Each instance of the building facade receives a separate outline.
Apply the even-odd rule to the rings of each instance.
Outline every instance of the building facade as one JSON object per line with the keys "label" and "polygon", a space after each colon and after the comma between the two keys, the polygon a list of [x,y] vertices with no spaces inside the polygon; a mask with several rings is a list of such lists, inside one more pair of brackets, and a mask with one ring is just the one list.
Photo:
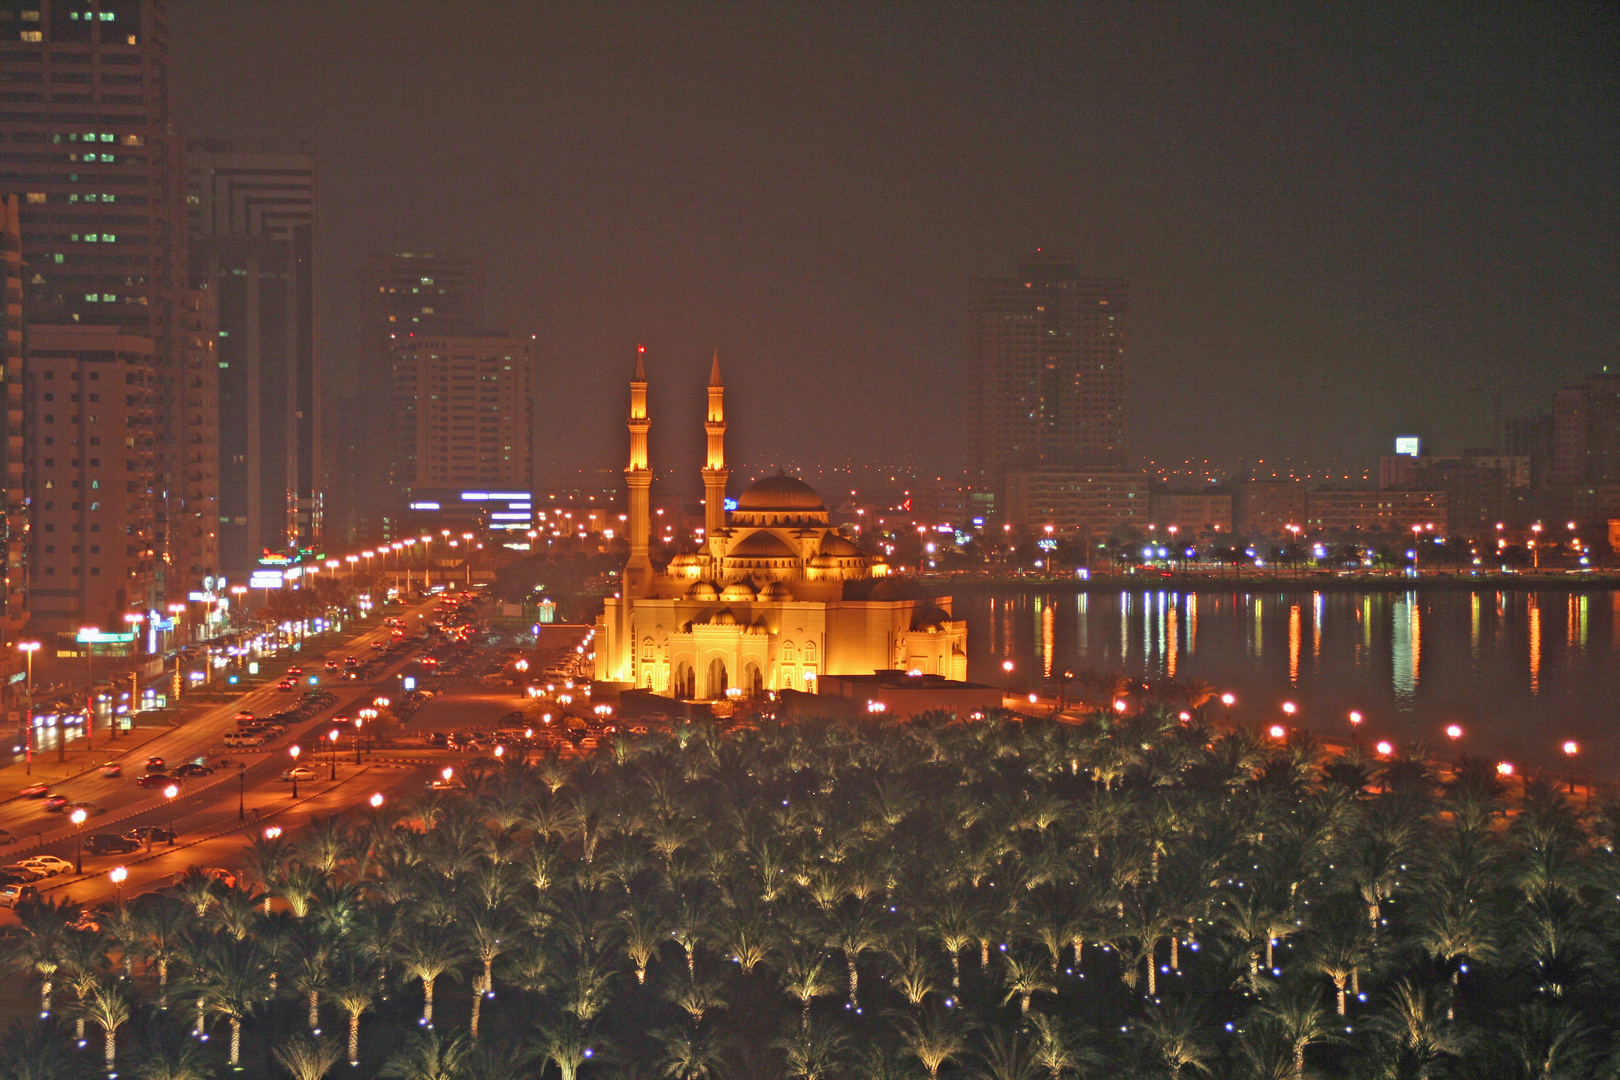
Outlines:
{"label": "building facade", "polygon": [[403,502],[420,489],[481,488],[529,493],[532,467],[533,355],[531,338],[512,335],[458,337],[423,335],[407,338],[396,347],[393,375],[396,445],[392,455]]}
{"label": "building facade", "polygon": [[25,322],[23,312],[23,264],[18,197],[14,194],[0,195],[0,277],[3,281],[3,299],[0,303],[0,476],[3,480],[4,505],[0,512],[0,677],[8,678],[22,664],[15,647],[27,622],[27,548],[29,524],[25,480],[26,474],[24,368]]}
{"label": "building facade", "polygon": [[596,628],[596,678],[602,682],[688,700],[710,700],[784,690],[814,692],[823,674],[866,675],[893,668],[963,680],[966,674],[966,623],[952,618],[949,598],[900,598],[885,570],[830,525],[827,507],[807,483],[782,475],[758,480],[738,496],[736,510],[725,510],[724,391],[717,358],[711,373],[705,431],[709,446],[702,475],[705,484],[707,526],[703,545],[659,567],[651,561],[649,427],[643,357],[638,353],[631,391],[627,521],[629,553],[620,594],[606,600]]}
{"label": "building facade", "polygon": [[1124,468],[1128,290],[1123,280],[1083,276],[1070,257],[1037,252],[1022,262],[1016,277],[976,281],[970,317],[971,480],[980,488],[1001,495],[1007,472],[1060,468],[1106,471]]}
{"label": "building facade", "polygon": [[1330,532],[1406,533],[1415,530],[1445,536],[1449,528],[1447,498],[1445,491],[1381,490],[1311,490],[1306,494],[1303,527],[1312,532]]}
{"label": "building facade", "polygon": [[1174,527],[1182,538],[1191,540],[1202,538],[1229,538],[1233,530],[1233,496],[1226,491],[1166,492],[1154,492],[1151,501],[1150,522],[1162,529]]}
{"label": "building facade", "polygon": [[1151,521],[1151,488],[1143,474],[1126,470],[1096,471],[1055,469],[1032,471],[1015,470],[1005,473],[1005,521],[1017,528],[1040,530],[1050,525],[1057,536],[1067,538],[1106,538],[1143,532]]}
{"label": "building facade", "polygon": [[227,142],[212,140],[192,144],[186,157],[191,284],[211,295],[218,323],[217,370],[220,411],[231,420],[221,428],[219,446],[220,500],[218,526],[221,569],[235,580],[254,569],[263,553],[317,546],[322,536],[321,393],[314,297],[316,286],[314,248],[316,189],[314,158],[305,154],[236,153]]}

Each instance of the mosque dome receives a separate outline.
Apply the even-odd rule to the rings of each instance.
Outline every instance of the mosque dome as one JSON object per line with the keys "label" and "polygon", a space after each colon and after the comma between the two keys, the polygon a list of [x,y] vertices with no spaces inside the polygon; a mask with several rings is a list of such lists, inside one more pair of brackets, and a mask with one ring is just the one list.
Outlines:
{"label": "mosque dome", "polygon": [[740,494],[737,504],[738,510],[748,512],[804,513],[826,513],[826,508],[821,498],[809,485],[798,479],[784,475],[778,475],[758,480]]}
{"label": "mosque dome", "polygon": [[688,599],[699,601],[719,601],[720,595],[714,584],[708,581],[698,581],[688,589],[686,595]]}
{"label": "mosque dome", "polygon": [[738,625],[738,620],[734,612],[729,608],[722,609],[709,620],[711,625]]}
{"label": "mosque dome", "polygon": [[754,590],[745,582],[737,581],[726,586],[720,595],[720,599],[725,602],[752,602],[755,598]]}
{"label": "mosque dome", "polygon": [[758,559],[797,559],[797,553],[784,541],[773,533],[760,531],[747,535],[727,552],[728,558]]}
{"label": "mosque dome", "polygon": [[779,581],[774,581],[767,584],[759,595],[759,600],[779,602],[790,602],[795,599],[791,590],[783,583]]}
{"label": "mosque dome", "polygon": [[862,556],[858,546],[842,537],[835,534],[826,537],[821,546],[820,554],[841,558],[854,558]]}

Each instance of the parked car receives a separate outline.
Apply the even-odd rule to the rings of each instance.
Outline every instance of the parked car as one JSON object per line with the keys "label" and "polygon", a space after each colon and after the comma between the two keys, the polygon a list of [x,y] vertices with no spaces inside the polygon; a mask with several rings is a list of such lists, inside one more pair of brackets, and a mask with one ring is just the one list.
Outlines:
{"label": "parked car", "polygon": [[163,788],[171,784],[179,784],[176,779],[165,773],[148,773],[138,778],[136,782],[138,786],[144,789]]}
{"label": "parked car", "polygon": [[222,868],[210,867],[200,869],[200,873],[220,883],[228,889],[234,889],[237,883],[237,876],[232,872]]}
{"label": "parked car", "polygon": [[101,776],[106,777],[113,778],[121,776],[122,769],[120,763],[114,762],[107,762],[100,766],[99,772]]}
{"label": "parked car", "polygon": [[310,781],[317,779],[317,774],[312,768],[305,766],[296,766],[283,771],[280,777],[282,781]]}
{"label": "parked car", "polygon": [[215,770],[214,768],[197,762],[188,762],[180,765],[173,770],[171,775],[182,778],[193,778],[211,775]]}
{"label": "parked car", "polygon": [[39,855],[22,861],[21,865],[37,871],[47,876],[55,876],[72,871],[74,864],[57,856]]}
{"label": "parked car", "polygon": [[29,883],[43,879],[45,875],[39,871],[19,863],[0,867],[0,876],[12,882],[21,883]]}
{"label": "parked car", "polygon": [[33,782],[21,789],[19,793],[21,796],[33,798],[44,798],[48,793],[49,789],[47,784],[43,782]]}
{"label": "parked car", "polygon": [[0,828],[0,846],[7,846],[17,843],[17,837],[7,830]]}
{"label": "parked car", "polygon": [[261,735],[236,733],[226,735],[222,741],[224,746],[228,748],[250,748],[262,745],[265,740]]}
{"label": "parked car", "polygon": [[139,844],[167,842],[173,840],[176,834],[173,830],[163,826],[148,825],[136,827],[123,835],[125,839],[132,840]]}
{"label": "parked car", "polygon": [[94,834],[86,839],[85,848],[89,853],[99,855],[137,851],[142,845],[142,841],[131,839],[121,835],[108,833],[110,834]]}
{"label": "parked car", "polygon": [[27,884],[8,883],[0,887],[0,907],[15,908],[23,901],[37,899],[39,894],[36,888]]}

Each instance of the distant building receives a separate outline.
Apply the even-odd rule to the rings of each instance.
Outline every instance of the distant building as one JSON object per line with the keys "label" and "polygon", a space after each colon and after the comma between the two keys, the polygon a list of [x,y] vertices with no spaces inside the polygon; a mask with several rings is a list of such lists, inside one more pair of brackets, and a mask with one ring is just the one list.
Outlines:
{"label": "distant building", "polygon": [[480,488],[531,491],[533,360],[531,339],[518,335],[463,337],[422,335],[401,341],[395,351],[393,382],[394,427],[398,441],[392,455],[403,498],[418,489]]}
{"label": "distant building", "polygon": [[1145,531],[1151,521],[1150,486],[1143,474],[1127,471],[1050,470],[1010,471],[1005,475],[1005,519],[1011,526],[1039,531],[1050,525],[1056,536],[1067,538],[1105,538]]}
{"label": "distant building", "polygon": [[1581,384],[1558,391],[1554,398],[1552,483],[1559,488],[1620,482],[1620,373],[1612,373],[1606,368]]}
{"label": "distant building", "polygon": [[1229,491],[1166,492],[1153,493],[1150,503],[1150,522],[1162,529],[1174,526],[1182,537],[1190,540],[1208,536],[1230,537],[1233,531],[1233,497]]}
{"label": "distant building", "polygon": [[190,272],[194,287],[213,294],[218,323],[218,394],[222,414],[231,420],[220,429],[219,565],[232,579],[245,578],[265,551],[280,552],[318,545],[321,528],[321,395],[314,299],[315,166],[309,154],[239,153],[221,139],[193,143],[187,157],[188,222],[191,240]]}
{"label": "distant building", "polygon": [[[397,530],[397,518],[403,507],[398,496],[405,485],[394,474],[394,454],[400,440],[396,412],[385,399],[394,383],[395,346],[419,335],[472,336],[484,331],[484,275],[478,261],[445,254],[401,253],[367,257],[358,278],[359,323],[355,352],[357,386],[355,396],[331,404],[335,424],[346,429],[334,437],[353,446],[355,451],[330,459],[326,489],[333,505],[326,518],[336,541],[355,540],[367,542],[387,537]],[[366,463],[368,468],[354,469],[356,461]]]}
{"label": "distant building", "polygon": [[1447,499],[1444,491],[1335,490],[1323,489],[1308,492],[1305,497],[1305,514],[1301,526],[1313,533],[1365,532],[1370,533],[1409,532],[1414,528],[1444,536],[1448,529]]}
{"label": "distant building", "polygon": [[0,303],[0,481],[3,485],[4,504],[0,509],[0,678],[7,678],[23,664],[15,646],[27,621],[27,548],[29,523],[27,514],[24,371],[23,263],[18,198],[14,195],[0,196],[0,277],[3,281],[3,299]]}
{"label": "distant building", "polygon": [[1233,484],[1234,533],[1246,539],[1267,539],[1282,537],[1291,525],[1304,527],[1306,514],[1306,488],[1302,482],[1290,480],[1240,480]]}
{"label": "distant building", "polygon": [[[1083,276],[1071,257],[1038,252],[1021,262],[1016,277],[979,280],[975,285],[970,318],[971,481],[982,490],[1002,496],[1008,472],[1053,469],[1119,470],[1125,465],[1125,410],[1128,291],[1124,280]],[[975,500],[974,513],[984,512],[984,504]]]}

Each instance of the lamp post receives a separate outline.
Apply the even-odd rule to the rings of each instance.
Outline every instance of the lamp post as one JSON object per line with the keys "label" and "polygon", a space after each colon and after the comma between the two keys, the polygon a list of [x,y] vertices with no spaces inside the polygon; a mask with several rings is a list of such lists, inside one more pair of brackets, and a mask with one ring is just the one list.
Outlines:
{"label": "lamp post", "polygon": [[336,728],[329,731],[328,736],[330,747],[329,757],[330,765],[330,769],[329,780],[335,782],[336,778],[336,767],[337,745],[340,733]]}
{"label": "lamp post", "polygon": [[175,841],[175,829],[174,802],[180,792],[179,786],[175,784],[167,785],[163,792],[167,800],[169,814],[168,845],[172,847]]}
{"label": "lamp post", "polygon": [[123,866],[118,866],[109,872],[109,877],[115,888],[115,903],[117,907],[122,908],[121,890],[124,882],[128,876],[128,869]]}
{"label": "lamp post", "polygon": [[358,711],[354,724],[354,739],[355,765],[361,764],[361,736],[362,726],[369,717],[375,715],[375,710],[367,708]]}
{"label": "lamp post", "polygon": [[1229,692],[1221,694],[1220,699],[1225,709],[1226,722],[1230,723],[1231,719],[1231,709],[1236,700],[1235,695]]}
{"label": "lamp post", "polygon": [[1575,783],[1574,760],[1580,749],[1578,743],[1573,740],[1567,740],[1562,745],[1562,749],[1570,763],[1569,790],[1572,795],[1575,789]]}
{"label": "lamp post", "polygon": [[301,752],[301,746],[295,745],[289,748],[289,753],[293,761],[293,765],[290,771],[290,775],[292,779],[292,797],[296,800],[298,797],[298,787],[297,760]]}
{"label": "lamp post", "polygon": [[1533,557],[1533,569],[1539,571],[1539,535],[1542,530],[1542,526],[1539,521],[1531,526],[1533,537],[1531,541],[1531,545]]}
{"label": "lamp post", "polygon": [[82,865],[83,836],[82,827],[88,816],[87,812],[82,808],[74,810],[69,817],[76,830],[77,850],[75,872],[79,874],[83,874]]}
{"label": "lamp post", "polygon": [[17,648],[24,653],[26,674],[25,691],[24,735],[25,773],[30,774],[34,745],[32,710],[32,662],[34,653],[42,646],[39,641],[25,641],[17,643]]}
{"label": "lamp post", "polygon": [[238,763],[239,793],[239,806],[238,811],[239,821],[245,820],[245,763]]}
{"label": "lamp post", "polygon": [[1014,668],[1014,662],[1010,659],[1006,659],[1001,665],[1004,672],[1005,680],[1005,696],[1011,696],[1011,675]]}
{"label": "lamp post", "polygon": [[1352,742],[1359,745],[1359,730],[1364,718],[1361,712],[1353,710],[1349,714],[1349,719],[1352,729]]}

